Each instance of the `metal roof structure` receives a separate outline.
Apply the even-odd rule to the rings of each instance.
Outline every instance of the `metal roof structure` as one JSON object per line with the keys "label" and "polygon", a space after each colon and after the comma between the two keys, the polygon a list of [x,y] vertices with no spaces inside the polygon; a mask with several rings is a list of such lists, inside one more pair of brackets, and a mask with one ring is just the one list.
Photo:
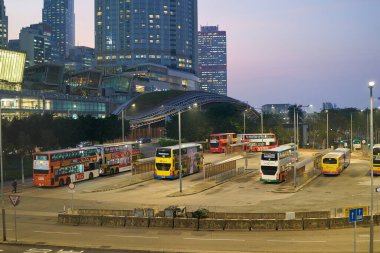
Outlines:
{"label": "metal roof structure", "polygon": [[[223,95],[201,91],[186,91],[183,96],[178,96],[169,101],[167,101],[163,104],[152,108],[150,110],[135,114],[126,116],[125,119],[128,120],[132,129],[151,124],[164,120],[167,116],[171,116],[176,114],[188,111],[198,106],[213,103],[229,103],[235,106],[243,111],[246,110],[246,116],[251,117],[255,119],[260,117],[260,115],[254,108],[250,106],[245,102],[240,101]],[[137,100],[139,95],[123,104],[115,110],[112,114],[119,115],[124,110],[128,108]]]}

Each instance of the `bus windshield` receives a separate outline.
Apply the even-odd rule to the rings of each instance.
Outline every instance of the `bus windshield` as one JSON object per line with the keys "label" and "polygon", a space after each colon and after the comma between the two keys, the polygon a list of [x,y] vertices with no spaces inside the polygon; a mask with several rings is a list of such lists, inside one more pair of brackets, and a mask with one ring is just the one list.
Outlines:
{"label": "bus windshield", "polygon": [[337,164],[337,159],[335,158],[324,158],[323,161],[324,164]]}
{"label": "bus windshield", "polygon": [[265,160],[272,161],[277,160],[277,153],[273,153],[263,152],[261,158],[261,160]]}
{"label": "bus windshield", "polygon": [[380,148],[373,148],[373,155],[379,155],[380,153]]}

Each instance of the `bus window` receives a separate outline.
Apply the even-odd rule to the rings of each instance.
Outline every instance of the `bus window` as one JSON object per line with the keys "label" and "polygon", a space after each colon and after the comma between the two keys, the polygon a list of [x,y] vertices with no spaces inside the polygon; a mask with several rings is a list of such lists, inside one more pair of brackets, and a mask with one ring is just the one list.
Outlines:
{"label": "bus window", "polygon": [[337,160],[334,158],[324,158],[323,161],[324,164],[337,164]]}

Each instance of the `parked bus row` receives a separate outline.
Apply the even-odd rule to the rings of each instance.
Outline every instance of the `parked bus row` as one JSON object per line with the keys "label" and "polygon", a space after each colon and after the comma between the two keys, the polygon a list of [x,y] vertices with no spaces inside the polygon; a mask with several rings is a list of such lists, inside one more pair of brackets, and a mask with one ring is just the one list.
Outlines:
{"label": "parked bus row", "polygon": [[228,145],[234,144],[238,142],[245,143],[244,150],[248,152],[258,152],[264,150],[271,149],[277,147],[277,139],[275,134],[271,133],[256,134],[254,133],[243,134],[229,133],[218,133],[216,134],[211,134],[210,137],[209,144],[210,148],[210,152],[215,153],[224,153]]}
{"label": "parked bus row", "polygon": [[133,161],[135,161],[140,153],[139,145],[134,142],[123,142],[119,143],[102,144],[86,147],[82,147],[33,153],[33,185],[40,187],[49,187],[66,185],[71,183],[95,178],[101,175],[107,175],[127,171],[132,169]]}
{"label": "parked bus row", "polygon": [[348,167],[350,163],[351,153],[350,149],[344,148],[338,148],[328,153],[322,157],[322,174],[327,175],[340,175],[344,169]]}

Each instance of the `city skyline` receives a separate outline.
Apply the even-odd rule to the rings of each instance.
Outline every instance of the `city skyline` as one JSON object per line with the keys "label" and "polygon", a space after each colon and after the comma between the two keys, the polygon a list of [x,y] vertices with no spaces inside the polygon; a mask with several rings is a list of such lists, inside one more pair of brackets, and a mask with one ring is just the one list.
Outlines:
{"label": "city skyline", "polygon": [[[240,0],[238,5],[232,1],[198,0],[198,26],[217,25],[228,33],[227,43],[228,51],[228,95],[239,100],[247,101],[253,106],[260,106],[264,104],[281,103],[313,104],[315,109],[319,110],[324,102],[336,103],[340,107],[351,107],[364,108],[369,106],[369,96],[368,81],[375,80],[374,97],[380,97],[380,67],[379,30],[380,26],[376,12],[380,6],[380,2],[375,0],[307,1],[295,0],[289,3],[259,0]],[[9,39],[16,39],[21,28],[42,21],[43,0],[5,0],[6,12],[9,24]],[[93,0],[83,0],[75,2],[76,28],[76,45],[94,47],[94,19]],[[374,106],[380,105],[376,99]]]}

